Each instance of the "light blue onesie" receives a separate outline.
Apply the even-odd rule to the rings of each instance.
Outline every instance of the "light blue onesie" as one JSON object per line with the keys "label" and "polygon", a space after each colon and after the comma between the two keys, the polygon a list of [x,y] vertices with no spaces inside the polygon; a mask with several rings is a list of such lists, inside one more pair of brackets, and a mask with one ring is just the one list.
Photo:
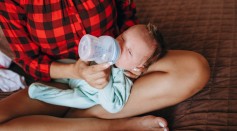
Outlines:
{"label": "light blue onesie", "polygon": [[56,81],[69,84],[71,88],[71,89],[64,90],[49,86],[39,83],[34,83],[30,85],[28,93],[29,93],[30,98],[35,99],[46,102],[51,104],[65,106],[75,108],[84,109],[89,108],[98,104],[99,104],[106,110],[111,113],[115,113],[120,111],[124,106],[127,101],[130,94],[131,87],[133,83],[132,82],[129,78],[124,75],[124,70],[118,68],[112,67],[111,75],[109,83],[102,89],[97,89],[93,87],[91,87],[88,83],[83,80],[75,79],[57,79]]}

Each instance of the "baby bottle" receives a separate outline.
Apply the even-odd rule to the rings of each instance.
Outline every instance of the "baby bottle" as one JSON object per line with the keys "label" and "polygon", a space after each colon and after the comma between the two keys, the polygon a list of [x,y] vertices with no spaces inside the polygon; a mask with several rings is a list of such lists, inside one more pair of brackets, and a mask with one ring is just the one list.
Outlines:
{"label": "baby bottle", "polygon": [[81,38],[79,45],[79,55],[81,60],[86,61],[93,61],[97,63],[97,64],[111,62],[112,64],[116,63],[120,55],[120,48],[118,42],[113,38],[109,36],[103,36],[97,37],[87,34]]}

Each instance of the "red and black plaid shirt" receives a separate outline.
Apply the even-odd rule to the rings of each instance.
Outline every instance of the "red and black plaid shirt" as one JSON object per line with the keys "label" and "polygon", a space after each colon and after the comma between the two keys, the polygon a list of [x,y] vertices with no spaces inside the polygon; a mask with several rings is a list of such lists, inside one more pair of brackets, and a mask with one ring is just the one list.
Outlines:
{"label": "red and black plaid shirt", "polygon": [[81,37],[86,34],[91,34],[96,36],[107,35],[116,36],[118,33],[116,26],[122,31],[135,24],[136,23],[135,12],[135,4],[130,0],[43,0],[39,1],[33,0],[4,0],[0,2],[0,24],[14,54],[15,54],[15,62],[21,65],[23,69],[37,80],[50,81],[50,76],[49,71],[51,62],[56,60],[65,58],[78,59],[78,44]]}

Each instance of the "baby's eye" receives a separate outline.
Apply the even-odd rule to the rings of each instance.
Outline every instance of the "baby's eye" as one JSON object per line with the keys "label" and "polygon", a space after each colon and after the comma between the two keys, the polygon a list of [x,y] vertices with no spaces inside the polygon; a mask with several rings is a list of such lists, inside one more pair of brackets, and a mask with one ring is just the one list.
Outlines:
{"label": "baby's eye", "polygon": [[128,49],[129,54],[132,56],[132,53],[130,49]]}
{"label": "baby's eye", "polygon": [[123,40],[121,41],[124,41],[124,39],[122,35],[121,36],[120,38]]}

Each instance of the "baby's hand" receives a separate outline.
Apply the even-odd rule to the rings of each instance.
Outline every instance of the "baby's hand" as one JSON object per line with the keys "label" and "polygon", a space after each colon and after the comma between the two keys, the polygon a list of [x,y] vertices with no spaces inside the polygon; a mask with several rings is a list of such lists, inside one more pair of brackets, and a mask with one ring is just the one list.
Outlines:
{"label": "baby's hand", "polygon": [[145,70],[145,68],[141,67],[136,67],[138,68],[134,68],[133,70],[127,70],[123,73],[128,77],[133,79],[137,79],[140,75],[141,76]]}

